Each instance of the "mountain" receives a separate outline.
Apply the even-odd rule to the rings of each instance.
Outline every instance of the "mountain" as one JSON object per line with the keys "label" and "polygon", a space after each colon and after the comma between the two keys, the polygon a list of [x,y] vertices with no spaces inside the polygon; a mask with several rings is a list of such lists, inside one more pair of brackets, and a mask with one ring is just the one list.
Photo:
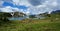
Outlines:
{"label": "mountain", "polygon": [[55,10],[57,11],[52,11],[51,14],[60,13],[60,10]]}

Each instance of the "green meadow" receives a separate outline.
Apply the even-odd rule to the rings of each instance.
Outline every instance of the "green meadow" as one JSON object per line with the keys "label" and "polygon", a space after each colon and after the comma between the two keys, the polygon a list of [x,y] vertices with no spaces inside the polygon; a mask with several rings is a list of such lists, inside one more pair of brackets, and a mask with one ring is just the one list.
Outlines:
{"label": "green meadow", "polygon": [[47,17],[44,19],[26,19],[19,21],[14,21],[4,22],[0,22],[0,31],[60,31],[60,14],[52,14],[51,17]]}

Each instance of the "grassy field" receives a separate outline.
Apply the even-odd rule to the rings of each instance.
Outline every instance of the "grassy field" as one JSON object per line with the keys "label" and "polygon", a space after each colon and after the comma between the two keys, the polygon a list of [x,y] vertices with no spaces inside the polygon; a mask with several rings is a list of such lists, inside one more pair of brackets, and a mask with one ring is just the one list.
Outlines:
{"label": "grassy field", "polygon": [[53,15],[55,16],[48,17],[45,19],[27,19],[20,21],[12,21],[4,23],[2,23],[0,27],[0,31],[60,31],[60,15]]}

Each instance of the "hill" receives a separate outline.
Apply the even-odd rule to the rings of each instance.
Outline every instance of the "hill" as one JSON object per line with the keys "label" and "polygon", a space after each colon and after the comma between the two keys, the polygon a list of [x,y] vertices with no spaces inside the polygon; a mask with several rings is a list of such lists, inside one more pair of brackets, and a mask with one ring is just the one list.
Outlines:
{"label": "hill", "polygon": [[51,14],[60,13],[60,10],[55,10],[57,11],[52,11]]}

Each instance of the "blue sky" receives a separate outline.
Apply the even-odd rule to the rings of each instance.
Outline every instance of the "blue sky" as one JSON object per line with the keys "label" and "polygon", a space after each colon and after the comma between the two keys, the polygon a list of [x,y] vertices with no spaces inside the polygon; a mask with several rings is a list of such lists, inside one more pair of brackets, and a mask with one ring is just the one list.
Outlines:
{"label": "blue sky", "polygon": [[9,6],[21,9],[26,9],[29,8],[23,5],[18,5],[20,6],[16,5],[12,5],[14,4],[8,2],[4,2],[3,5],[4,6]]}
{"label": "blue sky", "polygon": [[60,0],[0,0],[0,12],[15,12],[13,11],[23,12],[27,14],[38,14],[46,12],[49,12],[49,15],[52,11],[59,10],[60,10]]}

